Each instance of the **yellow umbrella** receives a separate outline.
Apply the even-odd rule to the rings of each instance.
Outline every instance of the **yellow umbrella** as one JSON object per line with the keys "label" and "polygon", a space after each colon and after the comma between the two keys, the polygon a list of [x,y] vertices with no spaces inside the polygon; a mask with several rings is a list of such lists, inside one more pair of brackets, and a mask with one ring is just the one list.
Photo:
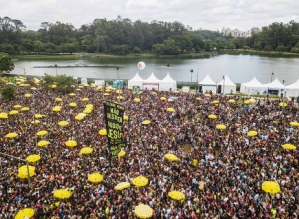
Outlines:
{"label": "yellow umbrella", "polygon": [[293,121],[289,123],[291,126],[299,126],[299,123],[295,121]]}
{"label": "yellow umbrella", "polygon": [[44,130],[37,132],[36,135],[39,136],[43,136],[48,134],[49,133],[45,130]]}
{"label": "yellow umbrella", "polygon": [[296,146],[295,146],[291,144],[286,144],[282,145],[283,150],[284,149],[291,150],[296,150]]}
{"label": "yellow umbrella", "polygon": [[14,115],[18,114],[18,111],[17,110],[13,110],[9,112],[9,115]]}
{"label": "yellow umbrella", "polygon": [[178,161],[179,159],[176,155],[169,153],[167,154],[164,155],[164,156],[167,160],[172,161]]}
{"label": "yellow umbrella", "polygon": [[52,109],[53,111],[54,112],[60,112],[61,110],[61,106],[56,106]]}
{"label": "yellow umbrella", "polygon": [[154,92],[150,92],[152,93],[150,94],[157,95],[157,93],[153,91]]}
{"label": "yellow umbrella", "polygon": [[228,102],[230,103],[234,103],[237,102],[233,99],[229,99]]}
{"label": "yellow umbrella", "polygon": [[[83,88],[85,87],[81,85],[79,86],[78,87],[78,88]],[[81,90],[82,89],[80,89],[80,90]]]}
{"label": "yellow umbrella", "polygon": [[40,121],[39,120],[38,120],[31,121],[31,124],[35,124],[35,125],[40,123]]}
{"label": "yellow umbrella", "polygon": [[15,110],[16,109],[19,109],[23,107],[20,105],[14,105]]}
{"label": "yellow umbrella", "polygon": [[92,153],[93,151],[93,149],[89,147],[83,147],[80,151],[81,154],[87,155]]}
{"label": "yellow umbrella", "polygon": [[118,153],[118,157],[122,157],[125,156],[126,152],[123,150],[122,150]]}
{"label": "yellow umbrella", "polygon": [[252,105],[253,104],[257,101],[254,99],[249,99],[249,101]]}
{"label": "yellow umbrella", "polygon": [[88,181],[92,182],[93,183],[98,183],[102,181],[103,179],[103,175],[99,173],[93,173],[88,176]]}
{"label": "yellow umbrella", "polygon": [[8,119],[8,114],[6,113],[2,113],[4,112],[0,113],[0,119]]}
{"label": "yellow umbrella", "polygon": [[8,133],[5,137],[8,138],[14,138],[18,136],[18,134],[14,132],[10,132],[12,133]]}
{"label": "yellow umbrella", "polygon": [[42,147],[44,147],[50,144],[50,142],[45,140],[42,140],[38,142],[37,145],[37,146]]}
{"label": "yellow umbrella", "polygon": [[172,191],[168,192],[168,195],[171,199],[179,201],[183,201],[185,200],[185,196],[182,192],[174,190],[175,191]]}
{"label": "yellow umbrella", "polygon": [[37,119],[39,119],[43,117],[44,116],[40,114],[36,114],[33,116]]}
{"label": "yellow umbrella", "polygon": [[207,116],[209,117],[208,118],[212,119],[216,119],[218,117],[215,115],[211,114]]}
{"label": "yellow umbrella", "polygon": [[216,125],[216,127],[217,129],[222,130],[226,129],[226,126],[222,124],[218,124],[220,125]]}
{"label": "yellow umbrella", "polygon": [[84,84],[84,87],[88,87],[90,85],[88,84]]}
{"label": "yellow umbrella", "polygon": [[134,102],[140,102],[141,101],[140,98],[134,98]]}
{"label": "yellow umbrella", "polygon": [[70,93],[69,96],[72,97],[77,95],[74,93]]}
{"label": "yellow umbrella", "polygon": [[118,94],[122,94],[123,92],[120,90],[116,90],[117,95]]}
{"label": "yellow umbrella", "polygon": [[175,109],[173,108],[167,108],[167,112],[173,113],[174,111],[175,113]]}
{"label": "yellow umbrella", "polygon": [[138,218],[147,219],[145,218],[150,218],[152,217],[154,212],[152,208],[150,206],[142,204],[139,204],[139,205],[135,207],[134,213]]}
{"label": "yellow umbrella", "polygon": [[57,88],[57,85],[54,84],[49,87],[53,88]]}
{"label": "yellow umbrella", "polygon": [[257,131],[250,131],[246,134],[251,137],[258,135],[256,134],[258,134]]}
{"label": "yellow umbrella", "polygon": [[57,97],[56,99],[55,97],[55,101],[58,102],[62,102],[62,99]]}
{"label": "yellow umbrella", "polygon": [[111,94],[107,93],[102,94],[105,96],[109,96]]}
{"label": "yellow umbrella", "polygon": [[165,99],[166,101],[166,97],[160,97],[160,100],[164,101]]}
{"label": "yellow umbrella", "polygon": [[213,104],[218,104],[220,102],[217,100],[212,101]]}
{"label": "yellow umbrella", "polygon": [[141,123],[145,125],[152,123],[151,122],[150,120],[149,120],[145,120]]}
{"label": "yellow umbrella", "polygon": [[31,109],[28,107],[25,107],[21,108],[21,111],[29,111]]}
{"label": "yellow umbrella", "polygon": [[71,107],[77,107],[77,104],[73,102],[68,105]]}
{"label": "yellow umbrella", "polygon": [[23,96],[27,97],[25,98],[29,98],[33,95],[28,93],[27,93]]}
{"label": "yellow umbrella", "polygon": [[92,109],[88,109],[90,108],[86,109],[83,111],[83,113],[88,114],[92,113]]}
{"label": "yellow umbrella", "polygon": [[262,183],[262,190],[268,193],[273,194],[279,193],[281,191],[280,189],[280,185],[275,181],[266,181]]}
{"label": "yellow umbrella", "polygon": [[250,105],[252,103],[248,100],[246,100],[245,99],[244,104]]}
{"label": "yellow umbrella", "polygon": [[139,177],[135,177],[132,182],[132,184],[138,187],[142,187],[147,185],[148,183],[148,179],[146,177],[142,176],[137,176]]}
{"label": "yellow umbrella", "polygon": [[69,191],[65,189],[57,189],[59,190],[55,190],[53,194],[54,197],[60,199],[66,199],[70,198],[70,197],[72,193]]}
{"label": "yellow umbrella", "polygon": [[68,126],[69,123],[66,121],[60,121],[58,124],[59,126],[64,127]]}
{"label": "yellow umbrella", "polygon": [[41,156],[40,158],[40,155],[34,154],[30,155],[25,159],[30,163],[34,163],[40,160]]}
{"label": "yellow umbrella", "polygon": [[76,118],[75,119],[78,121],[80,121],[84,119],[85,117],[86,116],[78,115],[74,117]]}
{"label": "yellow umbrella", "polygon": [[65,145],[68,147],[73,147],[77,146],[77,142],[74,140],[69,140],[65,142]]}
{"label": "yellow umbrella", "polygon": [[126,115],[123,116],[124,121],[128,121],[129,117]]}
{"label": "yellow umbrella", "polygon": [[202,99],[199,97],[197,97],[196,100],[200,101]]}
{"label": "yellow umbrella", "polygon": [[283,102],[281,102],[280,101],[279,106],[283,107],[287,106],[287,104]]}
{"label": "yellow umbrella", "polygon": [[106,129],[102,129],[99,131],[99,135],[103,136],[107,135],[107,130]]}
{"label": "yellow umbrella", "polygon": [[28,178],[28,170],[29,168],[29,173],[30,177],[34,175],[35,173],[34,174],[35,170],[35,167],[30,165],[29,164],[27,169],[27,165],[25,165],[21,166],[18,170],[18,174],[19,173],[23,175],[26,175]]}
{"label": "yellow umbrella", "polygon": [[83,100],[81,101],[85,101],[84,102],[89,100],[90,99],[86,97],[80,100]]}
{"label": "yellow umbrella", "polygon": [[119,191],[130,187],[130,183],[128,182],[120,182],[122,183],[118,183],[114,188],[115,190]]}
{"label": "yellow umbrella", "polygon": [[211,97],[211,96],[208,92],[207,94],[206,92],[205,97]]}
{"label": "yellow umbrella", "polygon": [[19,211],[18,212],[15,216],[14,219],[18,219],[31,218],[34,216],[34,209],[30,208],[25,208]]}

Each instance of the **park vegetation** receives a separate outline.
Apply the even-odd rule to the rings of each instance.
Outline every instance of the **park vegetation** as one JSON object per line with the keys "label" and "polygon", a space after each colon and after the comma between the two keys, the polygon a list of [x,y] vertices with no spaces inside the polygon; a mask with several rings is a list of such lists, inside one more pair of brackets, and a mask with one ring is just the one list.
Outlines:
{"label": "park vegetation", "polygon": [[253,29],[250,37],[233,37],[230,35],[226,36],[222,33],[218,31],[202,30],[203,29],[195,30],[177,21],[173,22],[153,21],[149,23],[139,20],[133,21],[128,18],[123,18],[119,16],[114,20],[100,19],[95,19],[92,23],[83,25],[77,29],[71,24],[58,22],[54,23],[42,22],[40,27],[37,31],[27,30],[22,21],[6,17],[0,17],[0,52],[4,52],[11,55],[24,54],[38,54],[42,55],[57,54],[92,53],[120,55],[147,53],[158,55],[176,55],[192,53],[199,53],[205,51],[219,51],[236,50],[251,51],[249,50],[282,53],[286,52],[299,53],[299,23],[292,21],[286,24],[276,22],[264,27],[258,31]]}

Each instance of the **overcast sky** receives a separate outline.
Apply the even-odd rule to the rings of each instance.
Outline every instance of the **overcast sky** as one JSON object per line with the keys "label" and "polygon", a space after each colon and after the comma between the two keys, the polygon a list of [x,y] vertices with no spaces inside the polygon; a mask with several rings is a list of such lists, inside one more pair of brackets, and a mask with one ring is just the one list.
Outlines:
{"label": "overcast sky", "polygon": [[182,23],[186,26],[190,26],[195,30],[199,29],[220,30],[224,27],[237,28],[242,31],[246,31],[253,27],[259,27],[268,26],[274,22],[281,22],[285,24],[292,20],[299,22],[299,0],[0,0],[0,17],[8,16],[12,19],[16,19],[21,20],[28,30],[38,30],[42,22],[47,22],[54,23],[57,21],[64,23],[69,23],[79,29],[81,25],[92,23],[94,19],[103,18],[110,20],[116,19],[118,15],[124,18],[128,18],[133,21],[140,20],[144,22],[150,22],[154,20],[168,22],[178,21]]}

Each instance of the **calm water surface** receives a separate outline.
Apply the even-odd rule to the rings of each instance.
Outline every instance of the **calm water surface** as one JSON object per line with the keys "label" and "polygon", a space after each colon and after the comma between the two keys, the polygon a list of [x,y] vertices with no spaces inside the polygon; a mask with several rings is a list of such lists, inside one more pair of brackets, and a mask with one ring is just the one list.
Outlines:
{"label": "calm water surface", "polygon": [[[83,58],[79,60],[59,60],[15,61],[15,69],[10,73],[17,74],[23,74],[25,69],[26,75],[37,76],[43,76],[45,72],[52,75],[59,74],[65,74],[70,76],[91,78],[98,79],[117,79],[118,77],[125,80],[130,79],[138,72],[143,79],[147,78],[153,71],[158,79],[163,79],[168,72],[173,79],[182,82],[195,82],[202,79],[208,74],[217,82],[221,80],[223,75],[228,75],[234,83],[241,83],[249,81],[255,76],[261,83],[269,83],[271,80],[271,73],[274,72],[273,80],[277,77],[280,81],[285,80],[287,85],[292,83],[299,79],[299,58],[285,58],[265,57],[246,55],[220,55],[204,59],[180,59],[176,58],[166,59],[167,58],[159,59],[116,59],[98,60],[94,58]],[[33,68],[36,66],[53,66],[56,64],[59,66],[73,66],[78,65],[82,67],[70,68]],[[139,70],[136,64],[140,61],[144,61],[147,67],[143,70]],[[107,67],[83,67],[84,65],[91,66],[98,65],[102,65]],[[115,66],[120,66],[118,71]],[[193,68],[193,74],[189,71]],[[169,62],[170,66],[166,66]]]}

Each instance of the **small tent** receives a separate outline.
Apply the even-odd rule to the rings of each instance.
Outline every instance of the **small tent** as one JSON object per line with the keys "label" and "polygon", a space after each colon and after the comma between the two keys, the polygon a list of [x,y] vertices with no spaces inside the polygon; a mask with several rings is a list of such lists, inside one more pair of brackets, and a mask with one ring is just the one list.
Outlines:
{"label": "small tent", "polygon": [[152,74],[151,72],[151,74],[147,79],[143,80],[142,87],[142,89],[153,90],[151,89],[159,90],[159,85],[161,81],[157,78],[156,77],[153,72]]}
{"label": "small tent", "polygon": [[225,93],[223,94],[232,93],[236,93],[236,87],[237,87],[235,83],[231,81],[231,80],[228,75],[225,75],[223,79],[219,82],[218,81],[217,86],[221,88],[221,92],[219,93]]}
{"label": "small tent", "polygon": [[139,76],[138,71],[136,74],[132,79],[128,80],[128,87],[130,87],[139,86],[140,88],[141,89],[143,85],[143,81],[145,81]]}
{"label": "small tent", "polygon": [[215,81],[207,74],[205,78],[198,82],[199,87],[199,91],[202,92],[208,92],[212,91],[212,93],[216,93],[217,85]]}
{"label": "small tent", "polygon": [[277,94],[277,95],[281,93],[281,92],[285,90],[286,86],[282,83],[276,78],[275,80],[270,83],[264,84],[263,85],[266,91],[270,94]]}
{"label": "small tent", "polygon": [[286,91],[286,96],[293,97],[298,97],[299,95],[299,78],[295,83],[288,85],[285,87]]}
{"label": "small tent", "polygon": [[240,90],[241,93],[249,94],[252,93],[263,93],[265,90],[265,88],[262,83],[259,82],[256,78],[255,76],[251,81],[245,83],[241,83]]}
{"label": "small tent", "polygon": [[159,83],[159,91],[168,91],[172,90],[173,91],[177,89],[177,84],[175,80],[171,78],[171,77],[168,72],[167,74]]}

